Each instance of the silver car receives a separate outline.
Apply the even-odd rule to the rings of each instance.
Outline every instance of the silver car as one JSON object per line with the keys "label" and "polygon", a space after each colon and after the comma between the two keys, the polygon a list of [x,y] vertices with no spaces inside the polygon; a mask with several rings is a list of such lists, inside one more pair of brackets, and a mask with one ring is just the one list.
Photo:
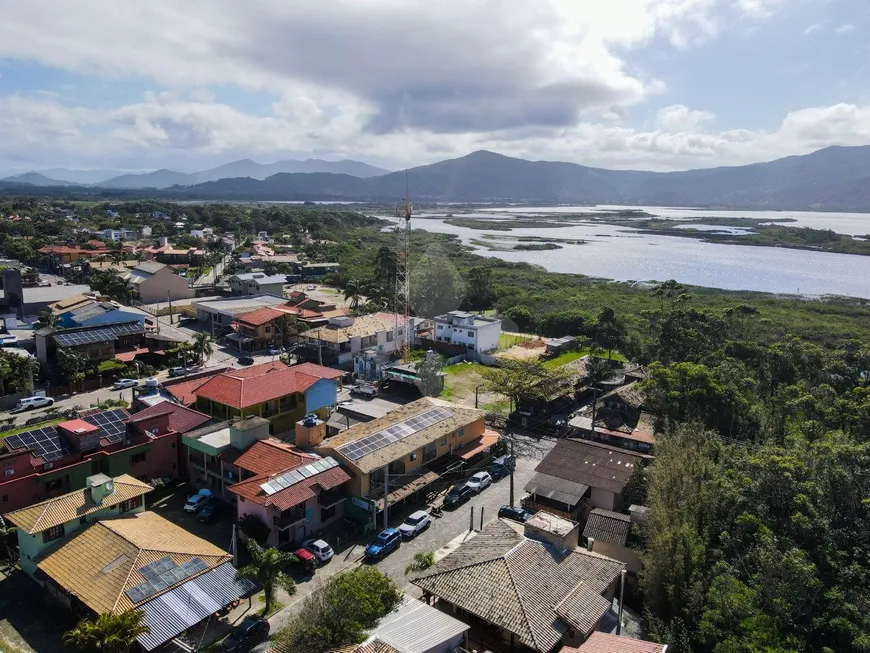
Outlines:
{"label": "silver car", "polygon": [[488,472],[478,472],[468,479],[465,485],[476,493],[480,492],[492,483],[492,478]]}

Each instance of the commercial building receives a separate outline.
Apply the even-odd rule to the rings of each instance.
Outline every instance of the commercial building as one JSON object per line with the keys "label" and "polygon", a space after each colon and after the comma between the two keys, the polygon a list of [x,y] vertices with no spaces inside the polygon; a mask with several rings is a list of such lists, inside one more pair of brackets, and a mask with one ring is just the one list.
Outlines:
{"label": "commercial building", "polygon": [[284,293],[284,286],[287,284],[286,275],[267,275],[261,272],[248,273],[238,274],[229,276],[228,280],[230,287],[234,294],[251,295],[268,294],[283,297]]}
{"label": "commercial building", "polygon": [[150,631],[137,637],[138,645],[145,651],[155,650],[256,588],[250,581],[237,581],[230,554],[150,511],[146,511],[91,523],[57,546],[53,547],[37,560],[38,574],[48,592],[79,616],[91,618],[108,613],[120,613],[132,608],[142,614],[142,622]]}
{"label": "commercial building", "polygon": [[129,282],[135,290],[137,299],[146,304],[193,297],[195,292],[188,286],[187,280],[177,275],[165,264],[152,261],[147,261],[140,264],[122,276]]}
{"label": "commercial building", "polygon": [[[371,348],[382,353],[395,352],[402,344],[406,335],[406,329],[402,317],[395,314],[380,312],[357,317],[347,316],[331,318],[326,326],[311,329],[302,333],[298,339],[306,346],[297,348],[296,354],[310,360],[317,360],[329,365],[350,369],[353,365],[355,355],[362,350]],[[398,338],[394,337],[397,316],[399,320]]]}
{"label": "commercial building", "polygon": [[460,311],[453,311],[434,317],[434,341],[442,343],[463,346],[468,350],[483,353],[494,351],[498,348],[499,338],[501,334],[501,319],[491,318]]}
{"label": "commercial building", "polygon": [[349,484],[349,491],[356,500],[352,503],[363,512],[357,517],[366,518],[369,512],[383,509],[384,485],[385,475],[390,475],[388,500],[391,505],[435,481],[440,475],[431,467],[446,456],[470,449],[470,445],[483,438],[486,431],[484,411],[465,407],[432,398],[423,398],[395,409],[382,417],[366,423],[358,424],[332,437],[326,438],[326,424],[319,421],[312,424],[297,424],[295,441],[299,447],[312,449],[322,456],[332,456],[350,471],[354,477]]}
{"label": "commercial building", "polygon": [[196,389],[196,409],[220,419],[257,416],[270,420],[274,434],[294,429],[294,424],[306,414],[315,413],[325,418],[330,408],[336,404],[339,381],[343,375],[339,371],[313,364],[299,364],[291,367],[277,361],[240,369],[232,368],[208,380]]}
{"label": "commercial building", "polygon": [[61,539],[69,536],[96,520],[144,511],[144,495],[152,490],[151,486],[128,475],[123,475],[113,478],[103,474],[98,474],[88,477],[84,488],[7,513],[4,518],[17,528],[17,535],[21,568],[32,577],[36,576],[36,561],[41,553]]}

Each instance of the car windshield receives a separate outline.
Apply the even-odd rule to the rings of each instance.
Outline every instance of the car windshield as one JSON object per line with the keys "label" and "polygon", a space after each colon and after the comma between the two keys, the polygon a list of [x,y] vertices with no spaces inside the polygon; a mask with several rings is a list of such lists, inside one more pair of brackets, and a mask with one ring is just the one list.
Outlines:
{"label": "car windshield", "polygon": [[405,521],[406,524],[411,525],[416,525],[420,523],[424,518],[424,516],[415,517],[411,516],[413,517],[408,517]]}
{"label": "car windshield", "polygon": [[389,540],[390,539],[390,535],[383,533],[382,533],[378,535],[376,539],[376,543],[380,545],[386,544]]}
{"label": "car windshield", "polygon": [[448,495],[454,496],[458,496],[461,492],[463,488],[459,486],[455,486],[448,491]]}

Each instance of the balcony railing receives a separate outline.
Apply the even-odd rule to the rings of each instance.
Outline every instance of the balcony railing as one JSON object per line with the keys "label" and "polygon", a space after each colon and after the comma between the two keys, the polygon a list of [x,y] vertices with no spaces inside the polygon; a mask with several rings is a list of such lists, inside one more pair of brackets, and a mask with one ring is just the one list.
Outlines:
{"label": "balcony railing", "polygon": [[304,510],[292,510],[279,515],[273,515],[273,523],[277,528],[282,529],[286,528],[304,520],[305,516]]}
{"label": "balcony railing", "polygon": [[318,504],[322,506],[330,506],[340,501],[346,497],[341,491],[323,491],[318,496]]}

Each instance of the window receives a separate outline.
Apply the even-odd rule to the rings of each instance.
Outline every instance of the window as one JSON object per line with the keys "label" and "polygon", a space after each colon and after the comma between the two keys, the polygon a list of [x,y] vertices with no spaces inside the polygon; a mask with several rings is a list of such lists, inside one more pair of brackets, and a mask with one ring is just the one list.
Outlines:
{"label": "window", "polygon": [[475,332],[469,330],[467,333],[468,337],[474,338]]}
{"label": "window", "polygon": [[142,503],[142,498],[140,495],[139,497],[135,497],[121,503],[119,508],[119,512],[122,513],[141,507]]}
{"label": "window", "polygon": [[44,530],[42,534],[43,536],[43,543],[45,543],[56,540],[64,536],[64,525],[60,523],[60,525]]}
{"label": "window", "polygon": [[445,434],[444,438],[443,436],[440,443],[442,447],[447,445],[447,437]]}
{"label": "window", "polygon": [[386,341],[389,342],[393,342],[394,338],[393,332],[391,331],[387,331],[386,334]]}
{"label": "window", "polygon": [[45,487],[46,491],[51,491],[62,488],[63,484],[63,479],[57,479],[47,482]]}
{"label": "window", "polygon": [[264,329],[264,333],[269,334],[271,333],[271,326],[266,325]]}
{"label": "window", "polygon": [[321,509],[321,522],[325,522],[335,517],[336,511],[336,507],[335,505],[327,507]]}
{"label": "window", "polygon": [[417,460],[418,455],[417,452],[414,452],[410,454],[410,460],[413,461]]}
{"label": "window", "polygon": [[8,495],[2,495],[2,503],[4,503],[8,502]]}
{"label": "window", "polygon": [[146,452],[135,454],[130,458],[130,464],[133,465],[145,462],[146,458]]}
{"label": "window", "polygon": [[246,501],[245,497],[239,496],[238,499],[240,503],[245,503]]}
{"label": "window", "polygon": [[79,524],[81,525],[85,525],[87,521],[87,520],[86,516],[83,516],[79,518]]}

